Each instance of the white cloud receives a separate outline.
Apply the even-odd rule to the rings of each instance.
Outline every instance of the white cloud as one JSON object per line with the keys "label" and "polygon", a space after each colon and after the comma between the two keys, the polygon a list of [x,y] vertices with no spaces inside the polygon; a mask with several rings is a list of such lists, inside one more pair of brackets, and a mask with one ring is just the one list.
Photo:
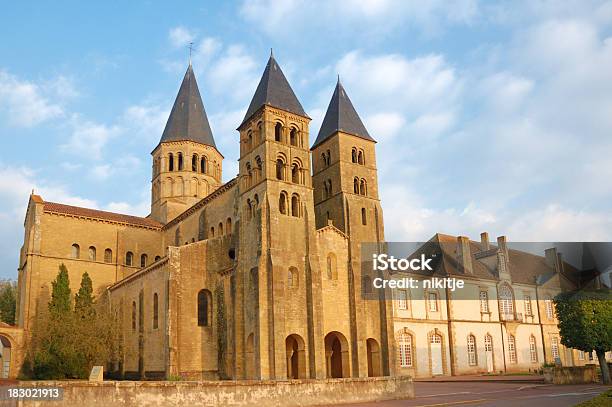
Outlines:
{"label": "white cloud", "polygon": [[63,116],[63,108],[49,99],[44,93],[40,85],[30,81],[21,80],[5,71],[0,70],[0,113],[4,112],[9,123],[15,126],[24,127],[32,127],[48,120]]}
{"label": "white cloud", "polygon": [[[325,1],[287,0],[249,0],[242,3],[240,14],[257,28],[271,35],[300,36],[306,32],[310,35],[316,34],[320,27],[326,32],[351,25],[357,25],[361,28],[350,33],[354,35],[370,36],[387,32],[400,25],[410,25],[427,35],[435,34],[448,25],[461,24],[469,24],[479,16],[478,2],[474,0],[457,0],[453,1],[433,0],[427,1],[387,0],[331,0]],[[338,24],[338,16],[342,16],[342,24]]]}
{"label": "white cloud", "polygon": [[243,47],[239,45],[231,45],[225,49],[221,55],[205,73],[208,86],[211,90],[217,94],[222,94],[231,98],[230,102],[244,104],[253,94],[257,85],[259,78],[258,70],[261,64],[257,64],[251,55],[249,55]]}
{"label": "white cloud", "polygon": [[195,38],[195,34],[193,33],[185,27],[181,26],[178,26],[173,28],[169,31],[168,36],[170,43],[176,48],[188,45],[191,41],[192,43]]}
{"label": "white cloud", "polygon": [[78,115],[74,115],[71,121],[72,133],[67,143],[60,146],[63,150],[75,155],[78,155],[88,160],[92,158],[97,160],[102,158],[103,150],[108,141],[122,133],[123,129],[117,125],[113,125],[109,126],[91,121],[81,119]]}

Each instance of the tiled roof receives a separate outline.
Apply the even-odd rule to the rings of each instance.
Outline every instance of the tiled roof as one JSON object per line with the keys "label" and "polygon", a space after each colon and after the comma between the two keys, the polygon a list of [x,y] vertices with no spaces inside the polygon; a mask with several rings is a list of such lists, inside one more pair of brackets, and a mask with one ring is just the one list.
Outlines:
{"label": "tiled roof", "polygon": [[243,120],[239,128],[253,116],[262,106],[267,105],[281,109],[301,116],[308,117],[296,96],[278,64],[272,55],[271,55]]}
{"label": "tiled roof", "polygon": [[161,138],[160,142],[177,141],[192,141],[211,146],[216,148],[212,132],[202,100],[191,64],[190,64],[186,72],[166,125]]}
{"label": "tiled roof", "polygon": [[320,144],[337,132],[340,131],[371,141],[375,141],[369,134],[353,105],[339,79],[331,99],[316,140],[312,147],[313,148]]}
{"label": "tiled roof", "polygon": [[161,228],[162,224],[152,219],[104,211],[74,206],[51,202],[44,202],[44,212],[70,215],[106,221],[121,223],[136,226],[152,228]]}

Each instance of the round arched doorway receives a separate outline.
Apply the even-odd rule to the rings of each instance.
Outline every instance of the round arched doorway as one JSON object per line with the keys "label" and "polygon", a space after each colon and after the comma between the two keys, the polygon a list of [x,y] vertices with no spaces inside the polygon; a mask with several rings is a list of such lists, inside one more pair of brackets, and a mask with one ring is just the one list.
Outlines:
{"label": "round arched doorway", "polygon": [[367,353],[368,373],[368,377],[381,376],[381,362],[380,347],[377,341],[372,338],[368,338],[366,342]]}
{"label": "round arched doorway", "polygon": [[286,341],[287,378],[292,379],[306,378],[306,366],[304,345],[304,341],[298,334],[294,334],[287,336]]}
{"label": "round arched doorway", "polygon": [[327,334],[325,338],[326,369],[327,377],[334,378],[350,377],[349,368],[349,360],[348,343],[345,337],[341,332],[334,331]]}

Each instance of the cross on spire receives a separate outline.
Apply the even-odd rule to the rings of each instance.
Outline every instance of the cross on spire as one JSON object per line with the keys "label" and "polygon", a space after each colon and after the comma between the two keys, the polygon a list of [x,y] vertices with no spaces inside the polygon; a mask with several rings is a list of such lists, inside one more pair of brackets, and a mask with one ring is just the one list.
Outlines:
{"label": "cross on spire", "polygon": [[193,46],[193,42],[190,42],[188,46],[189,50],[189,65],[193,64],[192,63],[192,56]]}

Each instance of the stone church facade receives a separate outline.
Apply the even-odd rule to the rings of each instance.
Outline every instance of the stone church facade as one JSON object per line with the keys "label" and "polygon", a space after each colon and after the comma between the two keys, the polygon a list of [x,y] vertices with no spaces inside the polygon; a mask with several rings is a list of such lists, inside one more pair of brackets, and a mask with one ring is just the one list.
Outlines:
{"label": "stone church facade", "polygon": [[[49,202],[32,193],[26,212],[24,242],[20,254],[16,327],[0,326],[3,354],[11,354],[5,376],[16,377],[35,318],[44,316],[60,263],[66,264],[74,293],[84,271],[89,272],[97,298],[107,295],[120,327],[121,359],[106,368],[126,378],[160,378],[174,376],[197,379],[269,379],[464,374],[488,369],[485,355],[464,361],[465,339],[474,335],[477,349],[491,348],[493,371],[530,370],[534,362],[506,363],[504,339],[516,334],[515,348],[529,349],[531,335],[536,338],[537,363],[544,362],[544,350],[557,333],[555,320],[542,320],[540,306],[533,305],[532,314],[516,312],[526,295],[539,299],[535,281],[514,278],[523,267],[546,276],[557,267],[535,255],[517,267],[510,253],[509,274],[497,271],[497,259],[504,246],[484,247],[463,238],[451,241],[450,257],[470,260],[473,273],[465,275],[474,289],[488,292],[489,311],[482,313],[480,303],[449,299],[445,292],[436,292],[436,309],[427,302],[431,293],[383,292],[378,301],[364,300],[360,248],[363,242],[385,245],[383,215],[379,197],[375,145],[339,80],[312,148],[309,127],[310,120],[277,63],[271,55],[242,123],[238,124],[239,174],[228,182],[222,182],[223,156],[216,146],[191,64],[187,69],[159,144],[152,150],[151,214],[143,218]],[[513,285],[513,312],[500,317],[497,291],[503,281]],[[549,296],[561,289],[561,273],[543,282]],[[493,340],[489,347],[483,342],[489,332]],[[455,273],[450,266],[441,273]]]}

